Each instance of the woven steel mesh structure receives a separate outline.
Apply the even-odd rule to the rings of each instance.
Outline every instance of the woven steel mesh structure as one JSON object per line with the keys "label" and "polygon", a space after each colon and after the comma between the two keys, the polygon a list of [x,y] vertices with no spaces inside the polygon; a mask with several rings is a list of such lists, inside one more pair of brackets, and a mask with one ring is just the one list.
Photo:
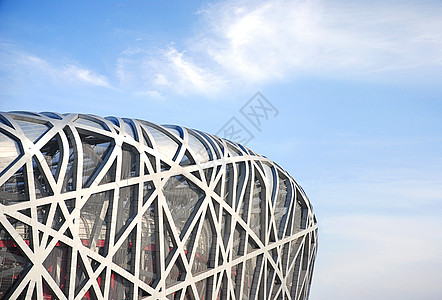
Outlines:
{"label": "woven steel mesh structure", "polygon": [[105,118],[79,114],[13,112],[0,114],[0,299],[284,299],[307,299],[317,248],[317,226],[310,202],[298,184],[278,165],[240,145],[205,133],[176,126],[159,126],[145,121],[111,117]]}

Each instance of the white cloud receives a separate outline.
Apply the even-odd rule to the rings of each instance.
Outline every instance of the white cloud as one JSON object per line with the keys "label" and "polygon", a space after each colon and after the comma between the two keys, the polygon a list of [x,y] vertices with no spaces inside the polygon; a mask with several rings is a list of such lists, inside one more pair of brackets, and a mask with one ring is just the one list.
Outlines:
{"label": "white cloud", "polygon": [[69,77],[73,76],[72,77],[82,82],[97,86],[105,87],[107,88],[111,88],[111,86],[108,81],[108,80],[105,76],[96,74],[94,73],[90,70],[86,69],[73,65],[67,65],[61,69],[61,72],[65,74],[65,76]]}
{"label": "white cloud", "polygon": [[121,85],[127,88],[131,87],[137,90],[144,88],[153,89],[160,89],[167,92],[171,90],[179,94],[202,94],[208,96],[215,94],[222,88],[225,83],[218,75],[206,68],[201,67],[194,63],[191,57],[171,46],[166,49],[144,50],[139,48],[135,49],[131,48],[123,51],[117,62],[117,72]]}
{"label": "white cloud", "polygon": [[40,80],[50,80],[53,82],[67,82],[83,84],[102,87],[111,89],[113,88],[105,76],[97,74],[91,70],[70,63],[50,61],[29,53],[18,50],[12,45],[2,45],[3,51],[0,55],[0,58],[5,62],[1,65],[0,69],[7,72],[18,81],[22,81],[26,78],[33,81]]}
{"label": "white cloud", "polygon": [[157,90],[147,90],[143,91],[136,91],[132,93],[136,96],[154,100],[162,101],[165,99],[163,95]]}
{"label": "white cloud", "polygon": [[[139,40],[122,51],[116,59],[116,76],[119,80],[117,88],[133,92],[156,91],[162,95],[173,93],[191,95],[201,95],[207,98],[218,96],[222,92],[238,90],[245,86],[267,83],[278,80],[291,80],[300,76],[340,77],[361,80],[376,78],[391,80],[408,75],[413,80],[439,74],[442,63],[442,4],[436,1],[337,1],[315,0],[237,1],[230,0],[206,5],[197,16],[198,33],[182,37],[183,42],[159,45]],[[81,83],[108,88],[112,88],[108,78],[89,69],[72,63],[56,62],[17,51],[12,55],[2,56],[2,67],[8,67],[16,73],[25,76],[30,72],[39,71],[39,75],[48,76],[53,80]],[[7,62],[13,56],[14,62]]]}
{"label": "white cloud", "polygon": [[228,71],[247,80],[270,80],[302,72],[325,73],[347,72],[354,75],[363,72],[377,72],[410,68],[418,66],[440,65],[442,60],[442,21],[440,17],[442,5],[433,3],[411,2],[379,2],[307,0],[309,1],[264,1],[254,4],[247,2],[227,2],[209,7],[204,13],[210,26],[202,45],[213,59]]}
{"label": "white cloud", "polygon": [[117,67],[121,83],[183,94],[202,94],[206,96],[250,84],[289,79],[304,75],[353,78],[379,78],[380,73],[385,78],[392,78],[407,74],[416,79],[415,73],[431,69],[435,73],[442,64],[442,5],[433,1],[332,1],[318,0],[296,1],[281,0],[277,1],[225,1],[208,5],[199,12],[199,34],[187,38],[187,44],[175,45],[153,49],[150,45],[145,48],[130,47],[119,56]]}

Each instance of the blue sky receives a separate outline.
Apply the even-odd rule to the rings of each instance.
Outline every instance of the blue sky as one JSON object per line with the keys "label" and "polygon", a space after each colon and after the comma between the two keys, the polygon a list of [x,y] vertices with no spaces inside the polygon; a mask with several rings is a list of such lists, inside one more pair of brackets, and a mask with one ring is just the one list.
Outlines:
{"label": "blue sky", "polygon": [[[442,292],[442,87],[442,3],[438,1],[343,1],[308,0],[302,1],[221,1],[216,2],[140,1],[0,1],[0,111],[19,110],[93,113],[102,116],[112,115],[144,119],[161,124],[178,124],[216,134],[233,116],[255,136],[246,146],[282,165],[304,188],[313,204],[320,226],[319,249],[310,299],[440,299]],[[280,112],[264,121],[258,131],[239,111],[258,90]]]}

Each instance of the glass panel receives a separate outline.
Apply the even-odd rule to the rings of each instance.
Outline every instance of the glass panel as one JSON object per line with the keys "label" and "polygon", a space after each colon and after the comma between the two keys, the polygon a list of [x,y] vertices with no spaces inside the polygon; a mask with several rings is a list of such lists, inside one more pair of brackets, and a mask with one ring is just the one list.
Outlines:
{"label": "glass panel", "polygon": [[[269,226],[268,233],[269,231],[269,238],[270,239],[267,241],[271,243],[276,242],[277,233],[276,232],[273,225],[272,224],[274,223],[270,223]],[[270,220],[271,216],[270,218],[270,212],[267,214],[269,214],[268,219]]]}
{"label": "glass panel", "polygon": [[283,236],[287,218],[289,208],[290,208],[291,199],[291,195],[290,182],[287,178],[280,175],[279,176],[278,192],[275,199],[274,215],[275,217],[276,227],[278,230],[278,237],[281,239]]}
{"label": "glass panel", "polygon": [[146,122],[142,122],[142,123],[144,127],[153,137],[160,153],[164,154],[167,157],[173,159],[179,147],[178,143],[173,140],[168,134],[164,133]]}
{"label": "glass panel", "polygon": [[[299,275],[301,264],[301,258],[302,256],[300,252],[296,257],[295,263],[291,271],[289,274],[287,281],[288,289],[289,289],[292,296],[293,298],[296,294],[296,291],[301,284],[303,282],[299,280]],[[292,251],[294,251],[293,248]],[[292,280],[289,279],[292,278]]]}
{"label": "glass panel", "polygon": [[82,116],[78,116],[80,117],[74,121],[77,126],[77,124],[80,125],[87,126],[102,130],[109,130],[105,124],[91,117]]}
{"label": "glass panel", "polygon": [[41,114],[53,119],[63,120],[61,119],[63,119],[62,116],[56,113],[50,112],[41,112]]}
{"label": "glass panel", "polygon": [[245,300],[248,299],[251,291],[252,281],[253,283],[253,277],[257,263],[257,257],[253,257],[253,258],[246,261],[245,268],[244,273],[245,271],[244,278],[244,287],[243,294],[241,298]]}
{"label": "glass panel", "polygon": [[20,127],[26,137],[34,143],[38,141],[40,137],[44,135],[50,128],[51,127],[47,124],[42,124],[19,120],[15,120],[15,121]]}
{"label": "glass panel", "polygon": [[[26,297],[28,290],[29,288],[30,290],[30,284],[27,284],[22,290],[20,293],[20,295],[15,299],[20,300],[27,300]],[[29,296],[28,299],[37,300],[36,297],[30,298]],[[32,293],[32,291],[29,292]]]}
{"label": "glass panel", "polygon": [[198,240],[194,261],[192,267],[192,273],[195,274],[206,270],[210,267],[213,267],[213,262],[216,243],[214,236],[214,231],[212,227],[211,223],[209,219],[211,214],[207,214],[204,220],[204,222],[199,235]]}
{"label": "glass panel", "polygon": [[109,291],[109,300],[125,300],[132,299],[133,297],[133,284],[128,280],[118,274],[114,272],[112,272],[111,277],[111,281]]}
{"label": "glass panel", "polygon": [[127,144],[123,144],[122,149],[122,160],[121,175],[121,179],[127,179],[131,177],[135,177],[139,176],[139,154],[137,150],[133,147]]}
{"label": "glass panel", "polygon": [[263,235],[261,224],[264,224],[264,216],[262,213],[262,204],[266,204],[265,194],[266,196],[265,188],[262,182],[258,176],[255,176],[251,207],[250,222],[249,226],[250,226],[255,234],[264,242],[264,233]]}
{"label": "glass panel", "polygon": [[14,283],[19,281],[24,274],[27,269],[31,266],[30,260],[25,257],[14,241],[9,233],[0,225],[0,298],[2,298],[14,284]]}
{"label": "glass panel", "polygon": [[212,180],[213,170],[213,168],[208,168],[203,170],[204,172],[204,176],[205,174],[206,181],[208,185],[209,186]]}
{"label": "glass panel", "polygon": [[38,206],[37,209],[37,220],[41,223],[46,224],[50,209],[51,205],[52,204],[48,204],[46,205]]}
{"label": "glass panel", "polygon": [[68,199],[64,201],[66,206],[66,207],[71,214],[75,207],[75,198],[72,199]]}
{"label": "glass panel", "polygon": [[[248,216],[250,211],[251,191],[251,187],[254,182],[252,182],[252,177],[250,173],[249,173],[247,177],[245,178],[240,179],[240,177],[238,177],[237,189],[237,209],[243,220],[247,223],[248,221]],[[241,199],[241,192],[244,190],[244,193]],[[254,204],[259,204],[259,201]],[[247,184],[245,186],[245,190],[244,188],[244,184]],[[245,180],[247,182],[245,183],[244,182]],[[258,216],[259,218],[259,213]],[[256,230],[258,229],[253,229]]]}
{"label": "glass panel", "polygon": [[41,198],[54,195],[51,188],[44,173],[42,171],[40,165],[35,156],[32,159],[34,178],[35,190],[36,198]]}
{"label": "glass panel", "polygon": [[135,260],[135,251],[136,231],[135,227],[132,231],[124,241],[113,257],[113,262],[128,271],[134,274],[135,264],[134,266]]}
{"label": "glass panel", "polygon": [[11,138],[7,135],[2,132],[0,132],[0,174],[5,170],[6,170],[8,166],[22,154],[22,152],[20,148],[20,145],[15,139]]}
{"label": "glass panel", "polygon": [[[109,121],[113,124],[119,127],[120,127],[120,123],[118,119],[114,117],[110,116],[111,117],[105,117],[105,119]],[[117,133],[119,132],[117,129]]]}
{"label": "glass panel", "polygon": [[221,287],[218,295],[218,299],[223,300],[230,299],[230,295],[228,298],[229,289],[228,291],[228,278],[227,274],[228,270],[227,270],[224,272],[223,273],[221,281]]}
{"label": "glass panel", "polygon": [[200,138],[195,135],[192,131],[188,130],[189,135],[188,136],[188,142],[189,146],[193,151],[195,153],[195,157],[194,157],[197,162],[202,163],[209,161],[212,157],[212,154],[210,148],[206,147],[200,139]]}
{"label": "glass panel", "polygon": [[245,283],[244,290],[248,289],[247,295],[245,292],[243,297],[250,296],[250,299],[255,299],[255,297],[259,292],[262,288],[259,285],[259,276],[262,268],[263,256],[262,254],[258,256],[251,259],[247,260],[246,264],[245,273]]}
{"label": "glass panel", "polygon": [[232,247],[233,259],[244,255],[245,239],[246,234],[245,230],[240,226],[242,225],[237,224],[234,232],[233,245]]}
{"label": "glass panel", "polygon": [[65,221],[65,218],[60,208],[59,204],[57,204],[55,213],[53,218],[52,227],[53,229],[57,231],[61,228]]}
{"label": "glass panel", "polygon": [[70,249],[70,247],[65,244],[59,241],[51,251],[43,263],[43,265],[48,272],[57,284],[60,289],[66,294],[67,290],[66,283],[66,277],[68,273],[68,260]]}
{"label": "glass panel", "polygon": [[154,172],[157,172],[156,161],[156,160],[155,156],[152,155],[146,152],[145,152],[148,158]]}
{"label": "glass panel", "polygon": [[155,191],[155,187],[152,181],[147,181],[149,182],[145,182],[143,186],[143,205],[148,201],[150,197],[153,193]]}
{"label": "glass panel", "polygon": [[[246,183],[248,186],[248,192],[250,192],[250,183],[248,179],[247,177],[246,179],[246,166],[245,162],[238,162],[240,163],[236,163],[236,181],[237,179],[236,186],[236,205],[235,209],[236,209],[242,217],[242,213],[244,209],[244,201],[241,202],[243,203],[240,208],[239,205],[241,198],[241,193]],[[244,197],[245,198],[249,196],[249,195],[246,190]],[[248,204],[248,200],[246,199],[247,200],[247,204]],[[240,209],[239,211],[237,210]]]}
{"label": "glass panel", "polygon": [[182,138],[183,137],[182,130],[179,126],[171,125],[163,125],[163,127],[167,128],[167,130],[175,135],[180,138]]}
{"label": "glass panel", "polygon": [[233,206],[233,196],[234,178],[233,165],[231,164],[227,164],[226,166],[225,177],[225,181],[224,198],[225,202],[229,204],[232,208]]}
{"label": "glass panel", "polygon": [[98,299],[95,292],[93,288],[91,287],[85,294],[81,299],[84,300],[96,300]]}
{"label": "glass panel", "polygon": [[5,125],[11,128],[13,128],[13,127],[9,120],[5,118],[6,117],[0,114],[0,123]]}
{"label": "glass panel", "polygon": [[105,281],[106,275],[106,266],[101,273],[97,278],[97,281],[98,283],[102,294],[104,294],[105,289],[106,285],[105,283],[107,282]]}
{"label": "glass panel", "polygon": [[186,150],[184,155],[182,159],[181,158],[180,166],[185,166],[194,165],[195,163],[195,161],[191,155],[188,150]]}
{"label": "glass panel", "polygon": [[198,294],[201,300],[202,299],[206,299],[206,292],[209,279],[205,279],[196,283],[196,287]]}
{"label": "glass panel", "polygon": [[190,262],[192,255],[196,250],[196,242],[198,238],[197,234],[198,232],[198,230],[201,219],[198,219],[198,220],[195,224],[190,235],[187,240],[184,248],[184,252],[188,261],[189,262]]}
{"label": "glass panel", "polygon": [[194,300],[195,298],[194,293],[193,295],[193,291],[191,287],[192,286],[188,286],[186,290],[185,297],[184,295],[184,300]]}
{"label": "glass panel", "polygon": [[296,197],[295,208],[294,229],[294,233],[300,232],[301,230],[306,229],[307,218],[308,210],[304,200],[301,194],[296,187]]}
{"label": "glass panel", "polygon": [[277,294],[279,295],[278,298],[277,299],[283,299],[279,297],[282,294],[278,294],[279,290],[280,291],[281,284],[281,280],[277,274],[275,274],[275,278],[273,282],[273,287],[271,297],[272,299],[276,299],[276,298],[275,298]]}
{"label": "glass panel", "polygon": [[112,146],[113,140],[110,138],[97,135],[93,133],[83,133],[79,132],[80,137],[82,142],[83,152],[83,186],[88,186],[89,180],[105,161],[107,154],[112,150]]}
{"label": "glass panel", "polygon": [[155,233],[156,229],[155,222],[155,203],[150,205],[148,210],[143,214],[141,227],[142,225],[141,238],[140,242],[141,244],[140,273],[139,278],[144,282],[152,286],[153,283],[157,277],[157,264],[156,258],[157,249],[156,247],[157,243]]}
{"label": "glass panel", "polygon": [[243,284],[242,277],[243,267],[243,263],[241,263],[237,265],[232,267],[231,270],[231,276],[233,287],[234,293],[237,299],[242,299],[239,294],[241,289],[241,285]]}
{"label": "glass panel", "polygon": [[295,256],[298,252],[302,242],[302,237],[301,237],[297,239],[292,241],[291,243],[290,256],[289,262],[290,264],[292,263]]}
{"label": "glass panel", "polygon": [[248,245],[247,252],[250,253],[258,249],[259,249],[259,247],[257,243],[253,239],[249,234],[248,241]]}
{"label": "glass panel", "polygon": [[31,209],[29,208],[25,209],[24,209],[17,211],[19,212],[27,216],[27,217],[31,217]]}
{"label": "glass panel", "polygon": [[134,140],[138,141],[138,140],[135,128],[130,119],[123,118],[124,124],[123,122],[124,128],[126,133],[130,135]]}
{"label": "glass panel", "polygon": [[107,256],[108,244],[108,240],[111,224],[113,191],[107,191],[105,192],[97,193],[92,195],[81,209],[80,212],[79,236],[82,241],[83,245],[98,253],[103,256]]}
{"label": "glass panel", "polygon": [[[204,141],[211,145],[211,150],[209,150],[209,153],[212,153],[211,159],[220,159],[222,156],[217,146],[217,143],[213,141],[216,139],[215,137],[200,131],[196,130],[193,130],[196,132],[205,139],[204,140]],[[222,149],[222,146],[219,147]],[[214,152],[211,151],[213,150]]]}
{"label": "glass panel", "polygon": [[274,203],[275,197],[276,187],[274,187],[274,168],[265,163],[263,163],[262,165],[264,172],[264,176],[265,174],[264,180],[267,186],[267,188],[270,192],[271,190],[271,200],[273,205]]}
{"label": "glass panel", "polygon": [[175,292],[166,296],[166,299],[173,300],[180,300],[181,298],[181,294],[184,292],[181,290],[179,290]]}
{"label": "glass panel", "polygon": [[303,254],[302,261],[302,270],[307,270],[309,255],[309,245],[308,238],[309,240],[309,235],[307,235],[306,238],[307,239],[305,243],[304,244]]}
{"label": "glass panel", "polygon": [[47,144],[40,149],[41,153],[42,153],[55,180],[57,180],[57,172],[60,166],[62,157],[61,156],[61,152],[62,146],[59,134],[58,134],[52,138]]}
{"label": "glass panel", "polygon": [[89,279],[89,277],[86,272],[86,268],[82,259],[81,258],[80,254],[78,252],[77,257],[77,267],[75,279],[75,295],[77,295],[87,282]]}
{"label": "glass panel", "polygon": [[78,155],[77,150],[75,146],[75,141],[68,127],[65,127],[64,132],[68,140],[69,148],[69,158],[63,185],[62,192],[67,192],[76,190],[77,175],[77,171]]}
{"label": "glass panel", "polygon": [[269,299],[273,299],[273,297],[270,297],[270,295],[273,282],[274,283],[276,284],[276,279],[275,282],[274,282],[275,274],[275,270],[269,262],[267,264],[267,285],[267,289],[266,294],[268,295],[267,298]]}
{"label": "glass panel", "polygon": [[[9,222],[14,228],[16,232],[30,248],[31,249],[33,249],[32,234],[32,227],[29,225],[9,216],[5,216]],[[15,236],[15,232],[13,235]]]}
{"label": "glass panel", "polygon": [[182,175],[178,175],[169,178],[163,189],[164,195],[178,232],[181,233],[184,226],[196,207],[200,204],[205,196],[205,194],[199,187]]}
{"label": "glass panel", "polygon": [[133,185],[126,187],[120,188],[119,199],[117,209],[117,214],[115,236],[115,241],[117,241],[127,226],[136,214],[137,210],[138,196],[138,185]]}
{"label": "glass panel", "polygon": [[289,251],[290,242],[286,243],[285,243],[282,249],[282,260],[281,258],[282,268],[283,276],[286,276],[287,267],[288,263],[288,259]]}
{"label": "glass panel", "polygon": [[241,151],[234,145],[228,141],[226,139],[226,143],[228,147],[230,155],[233,156],[241,156],[243,155]]}
{"label": "glass panel", "polygon": [[116,171],[117,159],[115,159],[111,166],[103,177],[99,184],[100,185],[108,183],[115,182],[116,176]]}
{"label": "glass panel", "polygon": [[8,114],[10,114],[15,116],[18,115],[22,115],[27,116],[36,117],[40,118],[41,117],[40,114],[32,112],[26,111],[13,111]]}
{"label": "glass panel", "polygon": [[153,148],[150,139],[146,133],[145,129],[142,128],[141,132],[142,130],[143,140],[144,144],[151,148]]}
{"label": "glass panel", "polygon": [[161,160],[160,163],[161,171],[165,171],[170,170],[171,167],[167,164]]}
{"label": "glass panel", "polygon": [[27,181],[25,177],[26,172],[26,168],[27,167],[23,166],[0,187],[0,202],[4,205],[9,205],[24,201],[29,201],[27,186]]}
{"label": "glass panel", "polygon": [[[177,248],[175,240],[174,241],[173,236],[167,223],[164,223],[164,228],[163,226],[164,234],[164,249],[165,253],[164,254],[165,260],[165,264],[166,268],[167,268],[174,253],[174,250]],[[163,218],[166,219],[166,218],[163,212]]]}
{"label": "glass panel", "polygon": [[226,247],[230,237],[231,225],[231,215],[224,209],[223,209],[221,225],[221,233],[224,245],[225,249]]}
{"label": "glass panel", "polygon": [[179,281],[183,281],[185,279],[186,275],[184,266],[182,261],[181,256],[178,256],[176,261],[166,279],[166,286],[167,288],[173,285]]}
{"label": "glass panel", "polygon": [[220,150],[221,148],[221,156],[225,155],[224,154],[224,145],[222,143],[221,139],[217,137],[212,135],[211,137],[213,141],[215,141],[219,148]]}
{"label": "glass panel", "polygon": [[53,291],[47,283],[44,278],[42,278],[43,290],[43,299],[53,300],[57,300],[58,299],[55,295]]}
{"label": "glass panel", "polygon": [[150,294],[144,290],[140,288],[139,287],[138,292],[139,300],[140,298],[143,299],[142,297],[146,297],[150,296]]}
{"label": "glass panel", "polygon": [[279,257],[278,253],[278,249],[276,248],[274,248],[270,250],[269,253],[270,253],[272,258],[276,265],[278,262]]}
{"label": "glass panel", "polygon": [[216,185],[214,191],[217,195],[221,197],[222,196],[221,193],[222,180],[223,180],[222,176],[221,176]]}

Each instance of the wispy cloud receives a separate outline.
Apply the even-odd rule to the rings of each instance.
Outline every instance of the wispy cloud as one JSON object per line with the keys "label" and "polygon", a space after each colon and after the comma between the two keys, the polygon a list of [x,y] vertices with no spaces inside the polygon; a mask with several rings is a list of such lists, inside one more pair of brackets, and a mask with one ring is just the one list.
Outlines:
{"label": "wispy cloud", "polygon": [[[205,5],[199,12],[195,24],[199,28],[196,33],[191,31],[179,41],[163,44],[155,44],[138,39],[115,57],[115,73],[103,75],[71,62],[59,63],[23,53],[15,57],[15,63],[23,67],[27,66],[55,78],[108,88],[115,87],[135,94],[150,91],[162,97],[170,93],[185,95],[202,95],[207,98],[250,85],[265,84],[279,80],[291,80],[301,76],[339,77],[360,80],[378,78],[390,80],[406,76],[411,80],[417,80],[421,77],[439,75],[442,62],[442,4],[438,1],[401,1],[389,0],[362,1],[290,0],[238,1],[229,0]],[[111,85],[109,78],[119,80]]]}
{"label": "wispy cloud", "polygon": [[134,95],[139,97],[146,98],[154,100],[161,101],[165,100],[165,97],[157,90],[144,90],[142,91],[137,91],[133,92]]}
{"label": "wispy cloud", "polygon": [[17,80],[21,81],[29,77],[32,81],[39,80],[45,81],[49,80],[56,82],[83,84],[111,89],[113,88],[106,76],[98,74],[86,68],[76,65],[71,62],[67,63],[64,61],[51,61],[30,53],[15,49],[15,47],[11,45],[2,45],[3,50],[0,54],[3,63],[0,67],[0,71],[6,72]]}
{"label": "wispy cloud", "polygon": [[179,94],[200,94],[208,96],[219,91],[225,83],[218,75],[206,68],[198,66],[194,63],[192,58],[187,56],[185,52],[181,52],[172,46],[170,46],[166,49],[161,49],[147,50],[139,48],[130,48],[124,51],[118,59],[117,64],[117,74],[119,78],[121,86],[126,88],[133,87],[137,90],[141,88],[148,88],[152,90],[169,91],[171,90]]}
{"label": "wispy cloud", "polygon": [[65,76],[74,78],[78,81],[97,86],[99,86],[107,88],[111,88],[111,84],[110,86],[108,79],[104,76],[102,75],[96,74],[90,70],[86,69],[73,65],[66,65],[68,66],[63,66],[59,71],[60,73],[65,75]]}
{"label": "wispy cloud", "polygon": [[216,93],[225,89],[252,83],[264,83],[275,80],[288,79],[305,74],[321,76],[373,77],[383,73],[392,72],[399,74],[407,69],[430,68],[442,65],[442,18],[442,5],[434,1],[368,1],[330,1],[318,0],[296,1],[281,0],[277,1],[224,1],[207,6],[199,12],[201,30],[198,35],[189,37],[187,45],[175,45],[154,50],[150,48],[124,51],[118,61],[118,71],[122,82],[135,78],[143,78],[142,84],[183,93]]}
{"label": "wispy cloud", "polygon": [[354,1],[327,1],[319,0],[297,1],[283,1],[262,1],[257,4],[247,1],[230,1],[208,7],[202,14],[206,17],[209,29],[201,45],[207,50],[210,56],[226,70],[247,80],[269,80],[304,72],[321,73],[332,73],[345,72],[353,75],[365,72],[377,72],[404,69],[420,66],[442,65],[442,21],[440,17],[442,5],[436,2],[398,1],[372,1],[368,2]]}

